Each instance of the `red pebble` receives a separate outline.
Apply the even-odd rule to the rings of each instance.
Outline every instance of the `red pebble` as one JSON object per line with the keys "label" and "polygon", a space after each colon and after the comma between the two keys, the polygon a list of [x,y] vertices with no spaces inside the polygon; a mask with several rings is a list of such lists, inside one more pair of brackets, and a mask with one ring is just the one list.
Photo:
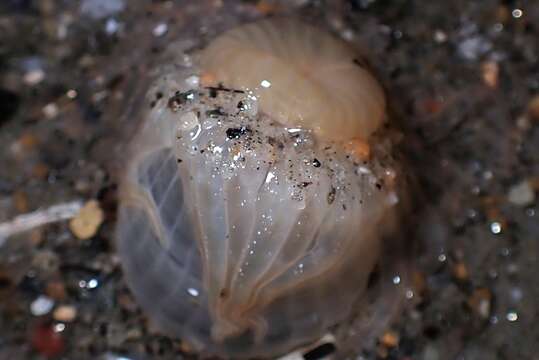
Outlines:
{"label": "red pebble", "polygon": [[50,324],[37,324],[33,329],[31,335],[31,343],[34,349],[43,355],[49,358],[53,358],[59,355],[64,351],[65,345],[64,341],[60,333],[55,332]]}

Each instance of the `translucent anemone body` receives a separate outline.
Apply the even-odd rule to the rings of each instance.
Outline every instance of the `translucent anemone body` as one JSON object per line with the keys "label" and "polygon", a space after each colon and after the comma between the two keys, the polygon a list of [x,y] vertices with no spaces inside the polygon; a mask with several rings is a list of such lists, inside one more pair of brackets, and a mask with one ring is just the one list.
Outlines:
{"label": "translucent anemone body", "polygon": [[[382,236],[392,230],[397,200],[391,143],[379,129],[384,116],[374,112],[372,128],[356,131],[356,124],[349,127],[348,137],[342,129],[349,121],[340,110],[316,118],[316,113],[292,118],[304,105],[287,112],[282,90],[263,94],[246,79],[229,76],[217,85],[196,81],[213,69],[207,62],[213,50],[201,54],[199,66],[163,75],[149,92],[152,104],[136,140],[122,188],[122,201],[118,230],[119,248],[128,281],[139,303],[165,331],[188,341],[199,351],[228,358],[266,357],[280,354],[315,340],[350,315],[352,307],[365,292],[368,280],[380,255]],[[361,138],[370,149],[367,157],[348,152],[343,139]],[[260,67],[263,79],[274,84],[284,69],[277,66],[266,70]],[[299,84],[291,89],[292,107],[296,105],[297,90],[314,86]],[[365,100],[366,107],[384,103],[383,95],[378,101]],[[311,38],[299,34],[297,47]],[[341,109],[329,98],[326,105],[330,108]],[[257,64],[258,60],[247,53],[247,61]],[[336,122],[337,132],[331,132],[330,121]],[[242,67],[232,66],[226,71],[233,73]],[[361,121],[367,121],[366,115],[360,112]],[[262,51],[273,51],[268,44]],[[212,73],[213,79],[219,79],[219,74]],[[372,87],[370,77],[365,86]],[[364,111],[361,101],[355,103]]]}

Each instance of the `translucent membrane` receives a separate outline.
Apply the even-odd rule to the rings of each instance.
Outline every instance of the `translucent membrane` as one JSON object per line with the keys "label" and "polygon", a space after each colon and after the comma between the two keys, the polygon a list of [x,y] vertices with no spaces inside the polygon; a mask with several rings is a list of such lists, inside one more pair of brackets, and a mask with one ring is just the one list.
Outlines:
{"label": "translucent membrane", "polygon": [[[353,92],[356,85],[345,72],[372,83],[373,91],[381,91],[363,68],[346,62],[351,52],[341,42],[331,45],[329,35],[287,21],[282,24],[267,22],[233,31],[215,41],[232,41],[235,47],[226,53],[234,66],[222,66],[228,79],[252,80],[256,71],[241,72],[240,62],[250,58],[252,66],[262,70],[271,64],[273,77],[266,77],[284,94],[259,92],[258,100],[250,93],[236,89],[199,87],[183,80],[202,70],[194,68],[163,75],[149,92],[153,106],[145,116],[145,121],[135,141],[124,181],[118,230],[119,248],[128,282],[140,304],[163,329],[190,342],[197,351],[229,358],[267,357],[280,354],[319,338],[332,326],[346,319],[353,305],[365,292],[367,283],[380,254],[382,236],[393,224],[395,188],[384,180],[391,167],[391,144],[385,141],[373,146],[371,158],[360,162],[353,159],[338,144],[318,135],[329,131],[322,116],[329,116],[343,134],[357,128],[357,133],[366,136],[375,129],[371,117],[381,121],[383,99],[373,100],[370,92],[359,92],[366,107],[356,116],[348,100],[352,95],[342,91],[336,79],[329,81],[321,72],[341,77],[339,82]],[[208,69],[210,54],[215,51],[215,43],[204,54],[203,69]],[[290,124],[308,124],[316,124],[312,129],[290,129]],[[296,123],[288,118],[301,113],[303,123]],[[315,37],[324,55],[316,58]],[[299,93],[310,93],[315,98],[303,101]],[[295,67],[287,67],[280,54],[293,62]],[[321,114],[308,109],[308,104],[316,104]],[[265,58],[257,55],[265,52],[278,54]],[[291,46],[305,44],[309,45],[301,51]],[[332,68],[328,53],[337,61]],[[277,28],[290,34],[286,39]],[[236,46],[247,41],[245,48]]]}

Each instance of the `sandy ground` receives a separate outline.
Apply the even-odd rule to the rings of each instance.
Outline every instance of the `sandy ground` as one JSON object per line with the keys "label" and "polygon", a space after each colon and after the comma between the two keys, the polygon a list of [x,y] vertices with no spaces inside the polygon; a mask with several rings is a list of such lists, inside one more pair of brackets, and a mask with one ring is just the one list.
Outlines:
{"label": "sandy ground", "polygon": [[[420,0],[292,1],[105,1],[3,0],[0,4],[0,258],[0,359],[40,359],[51,357],[70,359],[148,359],[195,358],[181,341],[169,339],[154,329],[137,307],[125,285],[113,242],[118,172],[125,157],[125,145],[135,129],[137,105],[147,83],[149,73],[172,38],[191,48],[236,24],[273,14],[294,13],[368,49],[372,64],[388,92],[395,121],[404,129],[409,172],[418,181],[414,195],[414,237],[406,240],[418,244],[405,311],[375,347],[363,350],[362,358],[443,360],[448,359],[538,359],[539,337],[539,221],[536,194],[539,189],[539,3],[535,1],[424,1]],[[17,216],[64,203],[60,216],[72,217],[83,203],[94,200],[82,225],[59,221],[10,236]],[[40,213],[47,220],[57,220],[58,213]]]}

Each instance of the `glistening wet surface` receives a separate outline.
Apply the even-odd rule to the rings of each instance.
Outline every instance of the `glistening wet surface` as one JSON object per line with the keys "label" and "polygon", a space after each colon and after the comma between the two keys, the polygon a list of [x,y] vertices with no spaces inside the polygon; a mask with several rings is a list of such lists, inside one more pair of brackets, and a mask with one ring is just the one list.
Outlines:
{"label": "glistening wet surface", "polygon": [[[445,2],[364,0],[335,2],[307,1],[163,1],[85,0],[78,2],[7,0],[0,5],[0,137],[3,148],[0,158],[0,224],[6,224],[17,216],[59,205],[67,218],[88,201],[83,222],[58,221],[0,240],[0,359],[66,358],[141,359],[197,358],[183,342],[165,337],[146,320],[125,284],[113,244],[117,199],[117,175],[125,155],[123,146],[135,130],[136,97],[170,40],[178,38],[187,49],[213,37],[223,29],[273,13],[295,13],[369,49],[371,64],[386,88],[394,114],[404,131],[410,172],[417,178],[416,209],[418,258],[404,314],[383,334],[378,345],[363,352],[366,359],[535,359],[539,340],[538,313],[539,227],[536,197],[539,186],[538,131],[539,111],[538,44],[539,4],[531,1],[459,1]],[[48,211],[41,216],[58,219],[58,213]]]}

